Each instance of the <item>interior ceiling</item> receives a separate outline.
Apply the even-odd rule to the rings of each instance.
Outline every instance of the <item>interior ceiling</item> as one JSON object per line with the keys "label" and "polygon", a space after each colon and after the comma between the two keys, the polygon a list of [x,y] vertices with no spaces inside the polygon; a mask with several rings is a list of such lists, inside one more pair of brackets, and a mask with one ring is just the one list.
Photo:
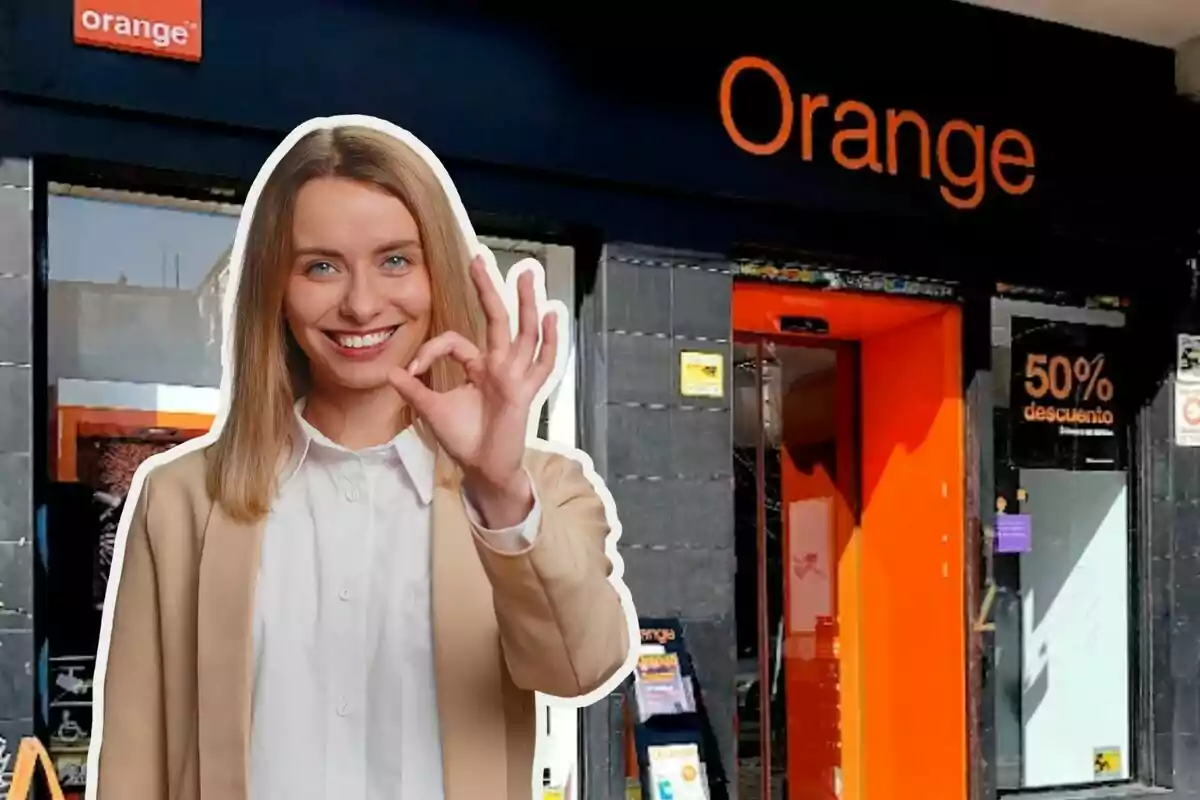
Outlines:
{"label": "interior ceiling", "polygon": [[1200,0],[960,0],[971,4],[1009,12],[1156,45],[1174,48],[1200,35]]}

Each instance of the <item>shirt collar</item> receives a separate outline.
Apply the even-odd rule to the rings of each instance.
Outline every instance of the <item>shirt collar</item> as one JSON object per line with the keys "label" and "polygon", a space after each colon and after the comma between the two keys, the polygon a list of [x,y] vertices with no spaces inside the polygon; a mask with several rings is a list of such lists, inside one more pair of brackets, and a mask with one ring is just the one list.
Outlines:
{"label": "shirt collar", "polygon": [[282,474],[281,488],[293,478],[314,447],[318,447],[343,454],[359,456],[390,448],[400,460],[411,479],[422,503],[428,505],[432,500],[436,471],[436,454],[411,425],[386,444],[358,451],[352,451],[332,441],[303,418],[304,399],[300,399],[294,407],[289,451]]}

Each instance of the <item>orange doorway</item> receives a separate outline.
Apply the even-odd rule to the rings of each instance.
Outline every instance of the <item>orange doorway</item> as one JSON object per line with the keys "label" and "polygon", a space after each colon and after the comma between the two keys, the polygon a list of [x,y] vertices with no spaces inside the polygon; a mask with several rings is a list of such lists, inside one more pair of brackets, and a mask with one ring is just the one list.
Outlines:
{"label": "orange doorway", "polygon": [[[739,585],[738,610],[743,690],[739,707],[739,796],[780,800],[887,800],[899,797],[966,798],[966,775],[963,434],[959,307],[951,303],[754,284],[734,284],[733,319],[738,380],[735,384],[735,458],[740,462],[738,507]],[[747,614],[753,617],[753,647],[748,644]],[[751,473],[755,491],[744,490]]]}

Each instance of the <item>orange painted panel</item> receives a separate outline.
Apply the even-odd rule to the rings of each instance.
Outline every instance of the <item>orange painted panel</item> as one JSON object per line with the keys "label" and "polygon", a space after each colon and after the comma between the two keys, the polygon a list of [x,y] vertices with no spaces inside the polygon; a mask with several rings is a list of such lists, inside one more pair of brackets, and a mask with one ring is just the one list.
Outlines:
{"label": "orange painted panel", "polygon": [[856,507],[859,493],[858,362],[848,348],[839,354],[837,376],[838,415],[836,419],[840,498],[836,528],[838,560],[836,578],[838,613],[838,653],[841,674],[842,798],[862,798],[863,771],[862,722],[863,716],[862,675],[863,655],[861,626],[859,548]]}
{"label": "orange painted panel", "polygon": [[215,419],[212,415],[201,414],[67,406],[60,406],[57,410],[55,429],[56,446],[52,451],[51,471],[57,481],[72,482],[78,480],[77,463],[78,439],[82,436],[124,436],[149,428],[177,429],[186,439],[198,436],[209,430]]}
{"label": "orange painted panel", "polygon": [[964,442],[961,374],[960,313],[957,307],[946,307],[940,312],[864,338],[861,345],[862,515],[859,533],[862,643],[864,799],[924,797],[955,800],[966,797],[966,755],[967,751],[964,562]]}
{"label": "orange painted panel", "polygon": [[784,616],[783,674],[786,692],[788,788],[786,800],[821,800],[832,798],[840,777],[845,798],[856,796],[859,784],[860,699],[855,597],[858,579],[853,543],[857,456],[855,445],[856,364],[850,347],[834,346],[837,361],[832,372],[793,381],[785,390],[781,463],[784,576],[783,590]]}
{"label": "orange painted panel", "polygon": [[919,318],[941,314],[948,304],[913,298],[826,291],[768,284],[737,283],[734,290],[733,327],[735,331],[777,335],[781,333],[780,318],[788,316],[811,316],[823,318],[830,325],[828,334],[811,339],[859,341]]}

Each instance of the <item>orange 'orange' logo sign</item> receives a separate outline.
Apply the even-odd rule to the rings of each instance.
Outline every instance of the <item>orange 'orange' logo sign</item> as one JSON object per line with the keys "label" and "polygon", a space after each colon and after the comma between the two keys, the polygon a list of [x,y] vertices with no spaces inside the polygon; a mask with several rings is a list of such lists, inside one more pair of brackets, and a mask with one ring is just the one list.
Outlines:
{"label": "orange 'orange' logo sign", "polygon": [[196,62],[201,60],[201,0],[74,0],[74,39],[75,43],[160,57]]}
{"label": "orange 'orange' logo sign", "polygon": [[[915,111],[886,108],[882,121],[874,108],[852,98],[836,104],[827,94],[802,94],[796,99],[786,76],[775,64],[763,58],[746,56],[734,60],[726,69],[719,87],[719,112],[730,141],[744,151],[757,156],[773,156],[793,141],[794,127],[799,126],[798,154],[805,163],[814,161],[814,118],[819,114],[831,117],[836,129],[829,143],[830,155],[842,168],[899,175],[900,132],[904,129],[918,139],[916,148],[917,166],[908,168],[926,180],[932,180],[935,159],[941,179],[940,193],[945,202],[957,209],[974,209],[983,202],[989,179],[1007,195],[1025,195],[1034,185],[1035,156],[1033,144],[1023,132],[1013,129],[1000,130],[988,144],[985,127],[957,119],[949,120],[934,134],[927,120]],[[779,104],[780,124],[772,139],[754,142],[743,134],[734,117],[733,104],[735,81],[745,72],[764,74],[774,84]],[[966,146],[971,155],[969,170],[956,169],[950,159],[951,138]]]}

